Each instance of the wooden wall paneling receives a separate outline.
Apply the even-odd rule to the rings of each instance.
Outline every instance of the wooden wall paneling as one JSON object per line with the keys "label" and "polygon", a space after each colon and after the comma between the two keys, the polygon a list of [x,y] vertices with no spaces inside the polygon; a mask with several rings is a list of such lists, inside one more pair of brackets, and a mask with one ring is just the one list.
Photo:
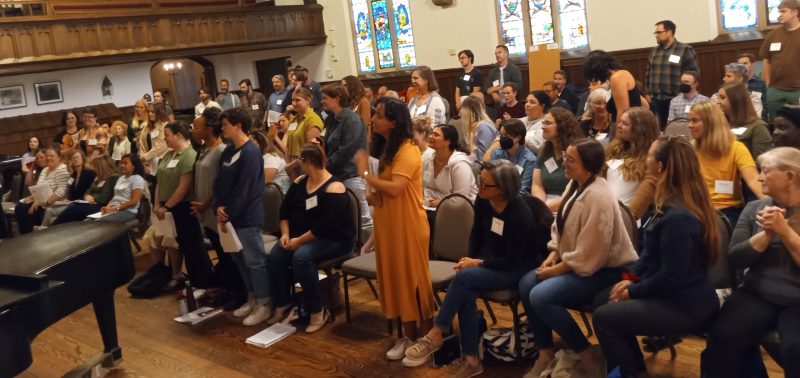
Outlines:
{"label": "wooden wall paneling", "polygon": [[17,55],[15,43],[15,39],[13,35],[13,29],[9,28],[0,28],[0,61],[10,61],[16,58]]}

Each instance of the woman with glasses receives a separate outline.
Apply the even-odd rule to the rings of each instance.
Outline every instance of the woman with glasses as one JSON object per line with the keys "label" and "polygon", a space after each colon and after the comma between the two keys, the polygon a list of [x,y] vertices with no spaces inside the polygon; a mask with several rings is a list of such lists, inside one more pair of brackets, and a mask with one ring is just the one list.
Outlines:
{"label": "woman with glasses", "polygon": [[551,108],[550,112],[545,115],[542,124],[542,135],[545,141],[537,157],[536,166],[533,171],[532,190],[532,195],[545,202],[554,213],[558,208],[561,201],[561,196],[564,191],[569,180],[565,177],[563,162],[564,157],[563,153],[571,142],[583,137],[578,122],[570,111],[562,108]]}
{"label": "woman with glasses", "polygon": [[610,291],[607,304],[601,306],[593,312],[594,329],[610,366],[619,366],[622,377],[647,376],[647,371],[636,335],[665,336],[702,329],[718,311],[718,298],[708,276],[708,268],[716,259],[720,244],[720,235],[716,224],[717,216],[703,183],[697,158],[692,146],[681,138],[662,137],[653,143],[646,158],[646,173],[657,178],[655,197],[655,213],[643,227],[643,246],[640,258],[631,271],[623,276]]}
{"label": "woman with glasses", "polygon": [[545,220],[553,218],[542,204],[543,213],[534,216],[525,200],[519,195],[521,183],[517,167],[507,160],[499,160],[483,165],[479,181],[479,196],[475,202],[474,223],[470,234],[469,255],[460,259],[455,268],[457,272],[447,291],[432,329],[406,351],[407,358],[424,359],[443,345],[443,334],[451,328],[454,316],[458,315],[461,345],[461,350],[466,360],[456,377],[470,377],[481,373],[483,369],[478,357],[478,343],[480,339],[476,302],[478,295],[483,292],[517,289],[520,277],[535,267],[537,256],[544,254],[549,236],[549,223]]}
{"label": "woman with glasses", "polygon": [[618,281],[624,269],[636,260],[637,256],[625,227],[620,207],[608,183],[599,175],[604,165],[604,152],[601,143],[590,139],[581,139],[570,144],[565,153],[564,161],[565,173],[570,182],[558,209],[552,231],[552,239],[548,245],[551,252],[538,269],[527,273],[519,282],[520,295],[540,354],[532,369],[526,376],[537,378],[555,356],[552,332],[557,332],[570,348],[578,354],[584,368],[591,377],[606,375],[601,365],[602,356],[598,348],[593,348],[566,308],[590,304],[597,293]]}

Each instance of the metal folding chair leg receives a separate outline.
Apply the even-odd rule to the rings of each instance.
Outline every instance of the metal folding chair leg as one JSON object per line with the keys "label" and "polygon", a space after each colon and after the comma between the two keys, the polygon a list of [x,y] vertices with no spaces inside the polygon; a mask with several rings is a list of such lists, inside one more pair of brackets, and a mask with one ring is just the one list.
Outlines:
{"label": "metal folding chair leg", "polygon": [[491,320],[492,320],[492,325],[496,325],[497,323],[497,319],[488,300],[484,299],[483,300],[483,301]]}
{"label": "metal folding chair leg", "polygon": [[593,329],[586,313],[580,310],[580,314],[586,328],[587,332],[586,337],[590,337],[594,335]]}

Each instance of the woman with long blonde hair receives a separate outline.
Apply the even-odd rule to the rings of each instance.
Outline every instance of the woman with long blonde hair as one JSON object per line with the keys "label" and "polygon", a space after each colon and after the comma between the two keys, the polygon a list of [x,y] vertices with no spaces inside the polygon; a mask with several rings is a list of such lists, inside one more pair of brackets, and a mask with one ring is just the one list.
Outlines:
{"label": "woman with long blonde hair", "polygon": [[481,100],[475,96],[468,96],[462,103],[460,111],[460,116],[463,121],[464,127],[464,138],[468,151],[475,154],[475,158],[484,160],[485,154],[490,148],[499,131],[486,113],[485,108]]}
{"label": "woman with long blonde hair", "polygon": [[744,204],[742,194],[741,181],[743,180],[754,194],[759,198],[764,198],[758,178],[758,170],[750,152],[744,144],[736,140],[727,120],[719,105],[711,101],[707,101],[693,105],[688,113],[689,127],[699,159],[700,165],[713,206],[727,216],[731,224],[735,226]]}
{"label": "woman with long blonde hair", "polygon": [[139,130],[137,138],[138,154],[144,166],[146,175],[154,176],[158,168],[159,160],[168,150],[165,139],[164,127],[169,121],[164,103],[155,103],[149,104],[147,108],[148,120],[144,127]]}
{"label": "woman with long blonde hair", "polygon": [[134,107],[134,114],[129,122],[127,126],[127,139],[133,143],[136,143],[137,134],[143,129],[148,127],[149,120],[148,113],[148,107],[153,105],[148,103],[142,98],[136,100]]}

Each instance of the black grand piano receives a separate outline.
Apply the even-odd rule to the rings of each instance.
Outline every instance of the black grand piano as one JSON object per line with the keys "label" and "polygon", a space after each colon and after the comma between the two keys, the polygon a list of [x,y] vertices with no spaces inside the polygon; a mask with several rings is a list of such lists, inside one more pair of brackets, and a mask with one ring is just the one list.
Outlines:
{"label": "black grand piano", "polygon": [[76,222],[56,226],[22,236],[2,241],[0,245],[0,377],[12,377],[26,370],[32,364],[31,341],[43,330],[59,320],[88,304],[93,306],[104,346],[103,363],[105,367],[122,358],[117,338],[114,302],[114,290],[129,282],[134,273],[133,259],[126,226],[109,222]]}

